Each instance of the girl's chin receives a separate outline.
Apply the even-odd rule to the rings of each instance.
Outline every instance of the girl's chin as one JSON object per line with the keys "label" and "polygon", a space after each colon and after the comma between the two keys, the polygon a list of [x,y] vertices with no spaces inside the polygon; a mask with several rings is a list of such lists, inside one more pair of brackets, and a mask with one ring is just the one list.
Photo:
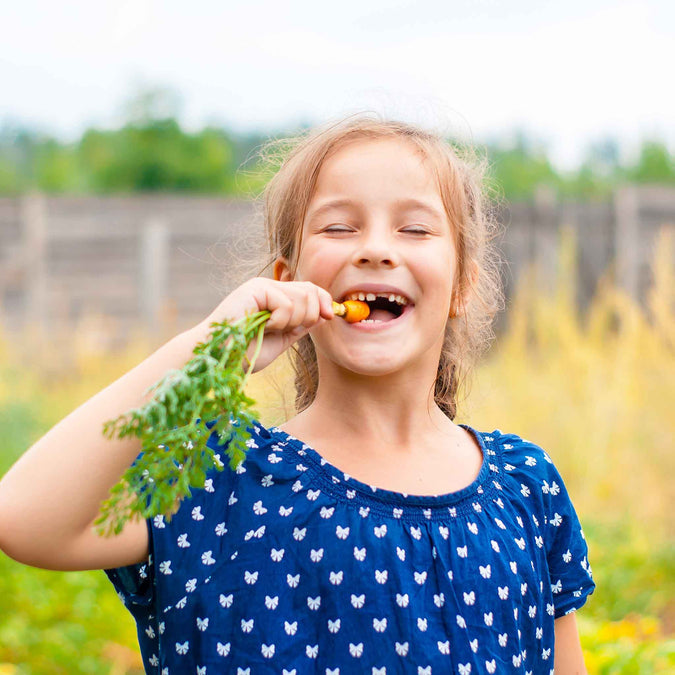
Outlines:
{"label": "girl's chin", "polygon": [[341,356],[331,360],[333,365],[345,371],[348,371],[357,375],[374,377],[391,375],[401,371],[406,367],[406,359],[401,357],[400,351],[395,355],[385,352],[380,346],[379,350],[373,350],[365,349],[357,356]]}

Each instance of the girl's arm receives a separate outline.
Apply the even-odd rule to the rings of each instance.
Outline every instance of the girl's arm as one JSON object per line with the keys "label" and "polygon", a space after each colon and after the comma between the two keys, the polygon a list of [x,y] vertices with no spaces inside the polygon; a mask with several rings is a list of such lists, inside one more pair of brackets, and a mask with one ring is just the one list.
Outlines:
{"label": "girl's arm", "polygon": [[131,521],[117,537],[105,538],[97,536],[93,528],[101,502],[141,451],[141,440],[135,437],[111,440],[104,437],[102,431],[104,422],[147,402],[151,396],[142,393],[173,368],[180,368],[188,362],[195,343],[189,331],[175,337],[137,366],[77,408],[39,439],[13,466],[0,482],[0,550],[20,562],[41,568],[63,570],[111,568],[144,561],[148,554],[148,536],[145,522]]}
{"label": "girl's arm", "polygon": [[[144,361],[72,412],[37,441],[13,466],[0,482],[0,549],[19,562],[48,569],[73,570],[114,568],[147,560],[149,540],[145,521],[129,521],[118,536],[107,538],[98,536],[94,526],[102,501],[142,450],[141,440],[135,437],[111,440],[102,435],[104,423],[148,402],[153,395],[143,393],[173,369],[180,369],[192,358],[195,345],[208,339],[211,323],[227,319],[234,320],[264,309],[271,311],[256,369],[261,369],[317,324],[333,317],[331,296],[326,290],[308,282],[282,282],[258,277],[246,282],[228,296],[202,323],[172,339]],[[251,356],[256,344],[250,344]]]}
{"label": "girl's arm", "polygon": [[555,650],[554,669],[555,675],[587,675],[576,620],[576,612],[572,612],[555,620]]}

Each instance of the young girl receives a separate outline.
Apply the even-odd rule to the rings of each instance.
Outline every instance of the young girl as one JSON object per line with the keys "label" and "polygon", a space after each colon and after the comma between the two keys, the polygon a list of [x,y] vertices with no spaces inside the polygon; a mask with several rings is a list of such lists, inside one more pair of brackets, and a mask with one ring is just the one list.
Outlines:
{"label": "young girl", "polygon": [[[275,279],[256,277],[236,288],[203,322],[177,337],[61,421],[22,457],[0,483],[0,547],[17,560],[40,567],[67,570],[104,568],[135,620],[147,673],[250,674],[539,673],[585,673],[574,613],[594,588],[583,532],[560,475],[544,450],[513,433],[485,432],[454,422],[458,385],[489,338],[490,324],[502,301],[491,231],[477,174],[440,138],[409,125],[357,116],[301,136],[265,190],[265,215]],[[102,423],[147,401],[142,393],[169,370],[186,364],[196,343],[207,339],[210,323],[264,309],[272,310],[256,369],[260,370],[291,346],[294,352],[297,415],[278,428],[254,422],[247,459],[234,471],[214,472],[172,518],[129,523],[117,538],[98,538],[92,526],[102,500],[140,451],[138,439],[105,440]],[[354,324],[333,316],[331,301],[360,298],[371,305],[370,319]],[[226,456],[215,431],[208,442]]]}

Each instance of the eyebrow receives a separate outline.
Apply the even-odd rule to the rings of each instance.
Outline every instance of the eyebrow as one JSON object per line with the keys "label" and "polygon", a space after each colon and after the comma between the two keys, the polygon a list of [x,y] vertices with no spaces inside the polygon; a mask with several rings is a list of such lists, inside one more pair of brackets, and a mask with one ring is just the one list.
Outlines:
{"label": "eyebrow", "polygon": [[[416,209],[424,211],[436,218],[443,219],[443,214],[426,202],[414,198],[398,199],[394,202],[394,206],[408,210]],[[347,198],[341,198],[339,199],[331,200],[324,203],[312,210],[308,215],[309,221],[329,210],[344,207],[358,206],[359,203]]]}

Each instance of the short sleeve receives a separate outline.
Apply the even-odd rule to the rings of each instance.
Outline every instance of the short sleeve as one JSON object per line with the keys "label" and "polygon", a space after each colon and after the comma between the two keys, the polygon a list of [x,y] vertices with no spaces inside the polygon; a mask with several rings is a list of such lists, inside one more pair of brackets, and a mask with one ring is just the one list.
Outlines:
{"label": "short sleeve", "polygon": [[544,452],[546,475],[542,480],[542,489],[546,514],[546,534],[545,541],[556,619],[582,607],[596,588],[588,556],[588,547],[581,524],[561,476],[548,455]]}
{"label": "short sleeve", "polygon": [[[132,614],[136,614],[134,608],[148,607],[152,603],[153,587],[153,567],[151,554],[147,562],[104,570],[124,604]],[[150,545],[152,542],[152,529],[150,521],[146,521]]]}
{"label": "short sleeve", "polygon": [[[159,675],[157,638],[158,628],[157,620],[154,610],[155,592],[153,556],[150,552],[148,562],[104,570],[127,609],[133,617],[136,623],[138,640],[145,667],[145,672],[149,675]],[[150,537],[152,535],[151,521],[146,521]],[[150,550],[152,550],[152,539],[150,539]]]}

